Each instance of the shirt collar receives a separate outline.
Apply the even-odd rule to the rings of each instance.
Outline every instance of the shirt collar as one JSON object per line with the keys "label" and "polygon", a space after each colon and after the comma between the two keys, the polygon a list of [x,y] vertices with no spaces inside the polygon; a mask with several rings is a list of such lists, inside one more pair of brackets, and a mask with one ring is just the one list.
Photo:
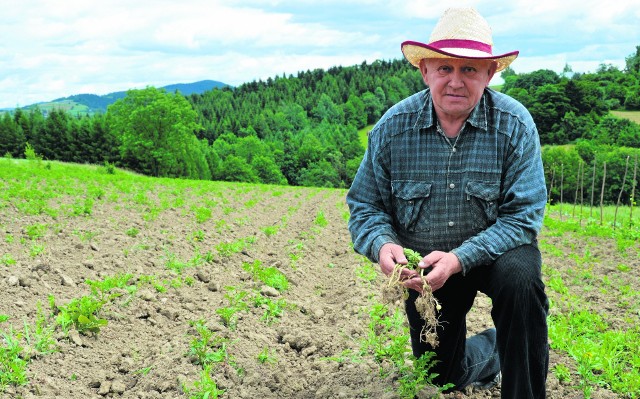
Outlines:
{"label": "shirt collar", "polygon": [[[485,90],[479,102],[474,109],[473,109],[466,122],[478,129],[487,132],[488,130],[488,120],[487,115],[488,111],[487,100],[487,90]],[[430,90],[427,88],[424,92],[426,97],[424,106],[420,113],[415,125],[427,128],[435,126],[436,118],[432,97],[430,94]]]}

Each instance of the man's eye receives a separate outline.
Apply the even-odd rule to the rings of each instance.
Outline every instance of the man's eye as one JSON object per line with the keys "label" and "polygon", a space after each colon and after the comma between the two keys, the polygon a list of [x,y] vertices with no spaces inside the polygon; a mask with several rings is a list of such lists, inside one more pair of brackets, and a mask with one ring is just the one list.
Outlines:
{"label": "man's eye", "polygon": [[462,69],[464,74],[469,75],[474,75],[477,71],[477,69],[473,67],[465,67]]}
{"label": "man's eye", "polygon": [[451,72],[451,67],[447,66],[440,66],[438,69],[439,72],[445,74],[443,73],[447,73]]}

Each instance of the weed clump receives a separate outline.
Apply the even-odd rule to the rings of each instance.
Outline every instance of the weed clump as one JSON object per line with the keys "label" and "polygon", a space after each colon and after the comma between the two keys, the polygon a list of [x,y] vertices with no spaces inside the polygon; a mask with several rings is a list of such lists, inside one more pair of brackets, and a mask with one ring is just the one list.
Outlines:
{"label": "weed clump", "polygon": [[[415,302],[416,309],[421,316],[425,323],[421,332],[421,341],[428,343],[434,348],[439,344],[436,330],[438,323],[438,317],[437,312],[441,309],[441,305],[433,295],[431,287],[426,280],[424,273],[425,269],[420,268],[420,274],[422,281],[422,292]],[[392,304],[400,300],[405,300],[409,297],[408,289],[403,285],[402,269],[406,268],[415,270],[419,269],[418,264],[422,258],[420,254],[408,248],[404,248],[404,253],[408,261],[407,265],[396,264],[386,283],[382,289],[382,296],[383,302]]]}

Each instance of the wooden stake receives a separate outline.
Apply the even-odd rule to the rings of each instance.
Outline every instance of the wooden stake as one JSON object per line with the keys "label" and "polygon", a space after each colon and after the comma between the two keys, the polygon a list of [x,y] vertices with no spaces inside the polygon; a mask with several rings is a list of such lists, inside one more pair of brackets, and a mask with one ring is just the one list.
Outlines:
{"label": "wooden stake", "polygon": [[592,182],[591,189],[590,208],[590,217],[591,219],[594,205],[594,198],[595,184],[596,166],[596,162],[594,158],[593,171]]}
{"label": "wooden stake", "polygon": [[601,191],[600,196],[600,225],[603,225],[603,206],[604,194],[606,175],[606,162],[607,161],[603,162],[603,175]]}
{"label": "wooden stake", "polygon": [[626,161],[622,184],[621,187],[616,204],[614,215],[614,219],[613,228],[614,230],[616,227],[618,210],[621,200],[622,193],[623,193],[627,175],[629,162],[629,156],[627,156]]}
{"label": "wooden stake", "polygon": [[630,228],[633,224],[633,210],[635,199],[635,191],[637,182],[636,179],[637,175],[638,157],[638,153],[636,153],[634,160],[634,171],[633,176],[632,189],[630,201]]}
{"label": "wooden stake", "polygon": [[564,172],[564,164],[561,164],[561,173],[560,192],[560,205],[559,209],[560,213],[560,221],[564,220],[563,219],[562,210],[563,196],[563,192]]}
{"label": "wooden stake", "polygon": [[582,224],[583,209],[584,189],[584,163],[581,163],[580,186],[580,217],[579,221],[581,227]]}

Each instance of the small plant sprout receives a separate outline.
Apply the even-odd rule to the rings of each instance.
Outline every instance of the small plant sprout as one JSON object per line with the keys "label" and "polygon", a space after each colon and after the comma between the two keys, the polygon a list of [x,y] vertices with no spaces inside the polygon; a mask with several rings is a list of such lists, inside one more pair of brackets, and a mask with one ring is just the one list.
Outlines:
{"label": "small plant sprout", "polygon": [[315,224],[320,227],[326,227],[328,224],[328,222],[323,212],[319,210],[314,221]]}
{"label": "small plant sprout", "polygon": [[50,294],[49,298],[50,308],[57,314],[56,319],[56,323],[58,323],[66,334],[72,326],[79,332],[85,334],[89,332],[96,334],[100,331],[100,328],[108,324],[107,320],[97,317],[97,313],[101,310],[105,302],[99,300],[93,296],[85,296],[71,300],[67,305],[56,306],[54,297]]}
{"label": "small plant sprout", "polygon": [[217,308],[216,312],[221,318],[225,326],[233,330],[235,330],[237,322],[237,313],[245,310],[248,308],[248,304],[244,300],[248,293],[245,291],[237,291],[236,287],[226,287],[228,293],[225,294],[225,298],[230,301],[230,306]]}
{"label": "small plant sprout", "polygon": [[565,383],[569,383],[571,380],[571,376],[569,368],[566,365],[559,363],[554,366],[554,367],[553,371],[559,382]]}
{"label": "small plant sprout", "polygon": [[0,265],[9,266],[15,265],[16,264],[16,260],[10,255],[12,254],[5,254],[0,257]]}
{"label": "small plant sprout", "polygon": [[[430,285],[428,284],[424,275],[425,268],[420,268],[420,273],[422,280],[422,292],[415,302],[416,309],[425,321],[421,335],[421,339],[435,347],[438,345],[438,339],[436,331],[438,324],[438,317],[436,313],[441,309],[441,305],[433,295]],[[386,284],[383,288],[382,296],[384,301],[388,303],[394,303],[399,300],[405,300],[408,296],[408,292],[402,281],[401,273],[404,268],[414,269],[418,269],[418,263],[422,260],[422,256],[418,253],[408,248],[404,248],[404,253],[408,261],[407,265],[396,264]]]}
{"label": "small plant sprout", "polygon": [[194,387],[190,389],[185,387],[185,392],[189,395],[189,399],[216,399],[225,393],[225,390],[217,388],[217,385],[211,376],[211,370],[207,367],[201,372],[201,376],[200,380],[194,382]]}
{"label": "small plant sprout", "polygon": [[205,234],[203,230],[197,230],[192,233],[190,237],[190,240],[194,242],[200,242],[204,241],[205,237]]}
{"label": "small plant sprout", "polygon": [[289,285],[289,282],[286,276],[275,267],[264,267],[260,260],[256,260],[252,263],[243,262],[243,269],[251,273],[254,280],[260,281],[271,287],[276,289],[281,292],[287,290]]}
{"label": "small plant sprout", "polygon": [[135,371],[134,374],[138,374],[144,376],[145,376],[150,373],[151,369],[152,371],[153,366],[148,366]]}
{"label": "small plant sprout", "polygon": [[277,362],[275,356],[271,355],[269,348],[265,348],[258,354],[257,359],[261,364],[270,363],[272,364]]}
{"label": "small plant sprout", "polygon": [[126,231],[127,236],[134,238],[139,234],[139,230],[137,228],[133,227]]}
{"label": "small plant sprout", "polygon": [[212,210],[206,207],[199,207],[194,210],[194,211],[197,223],[203,223],[207,221],[212,217]]}

